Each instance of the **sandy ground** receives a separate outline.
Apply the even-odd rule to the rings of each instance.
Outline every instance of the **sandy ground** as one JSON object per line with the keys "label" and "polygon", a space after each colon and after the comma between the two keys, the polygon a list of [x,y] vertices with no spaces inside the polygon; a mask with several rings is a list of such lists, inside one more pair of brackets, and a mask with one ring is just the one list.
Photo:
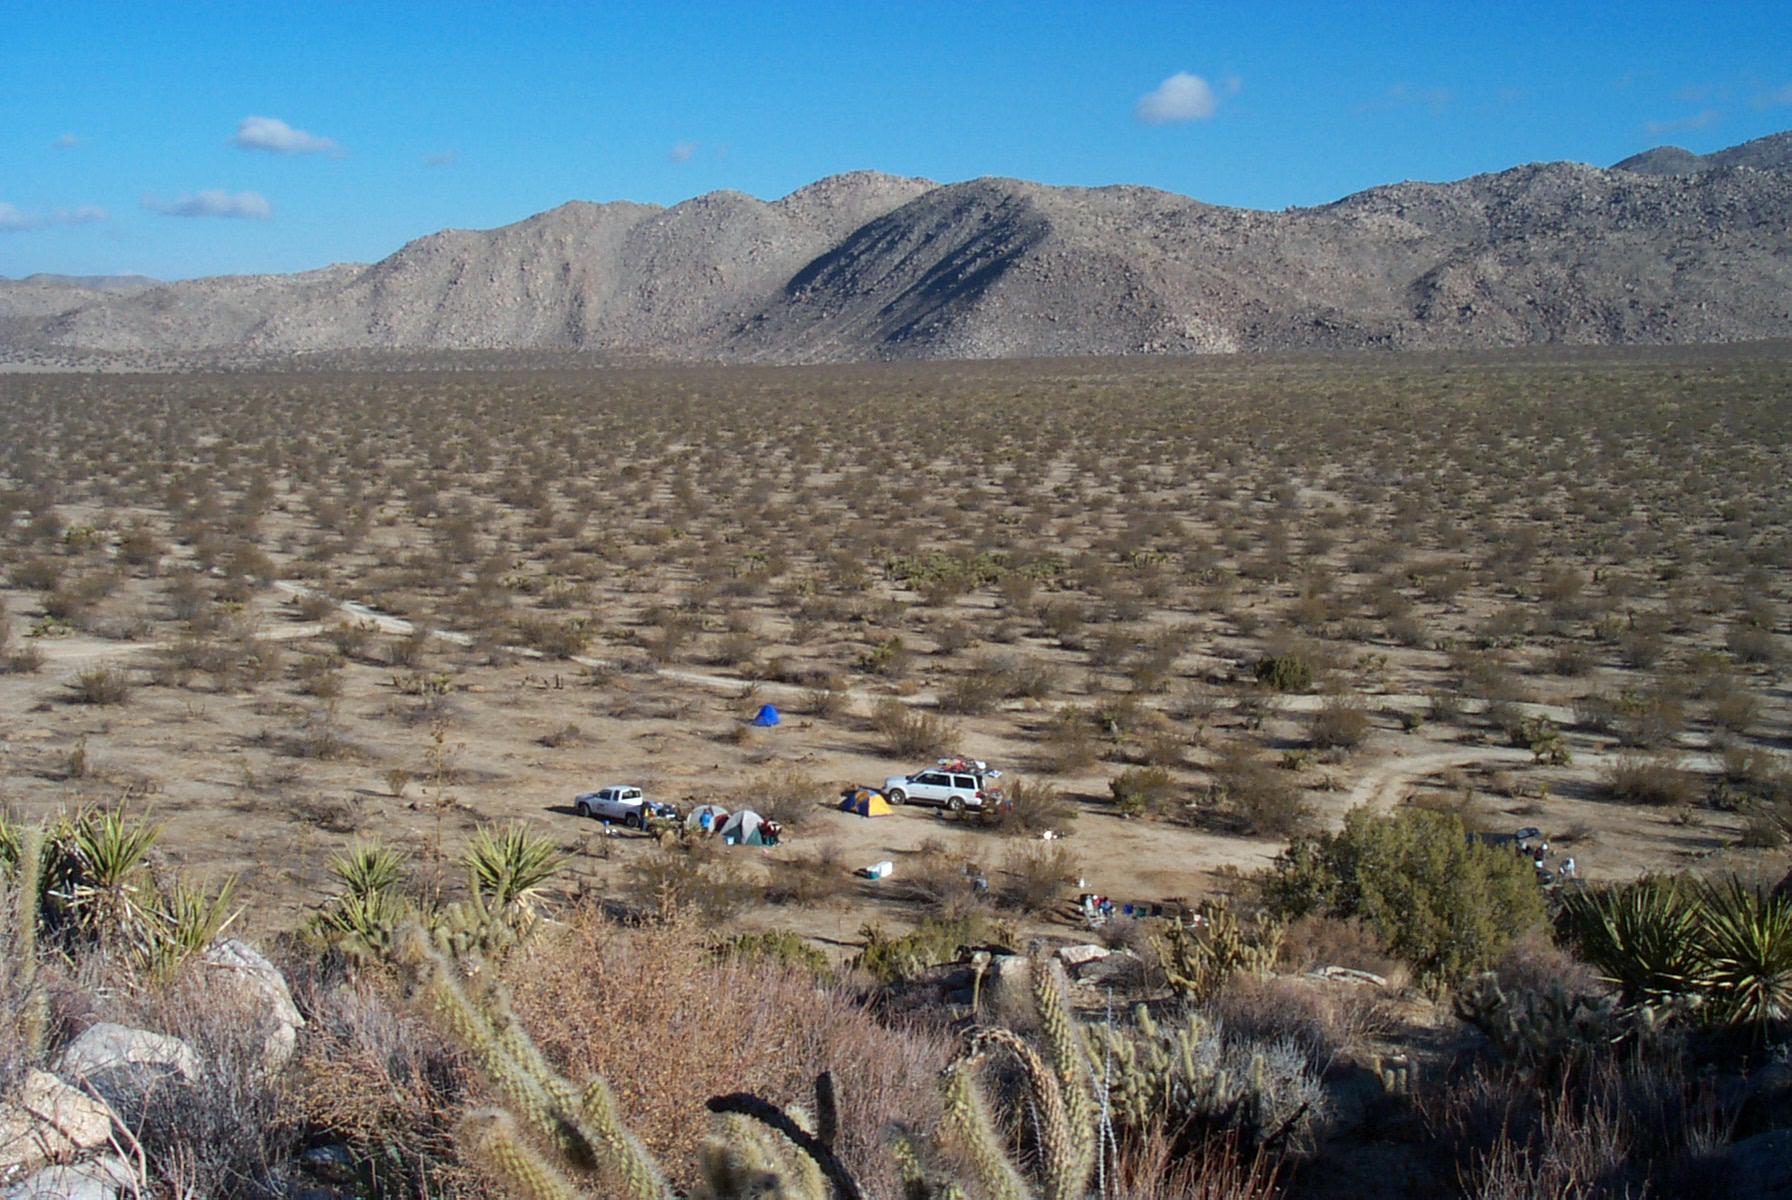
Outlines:
{"label": "sandy ground", "polygon": [[[655,849],[644,835],[608,836],[570,811],[573,794],[611,782],[633,782],[674,803],[749,801],[756,774],[797,767],[836,790],[918,766],[884,755],[864,716],[886,687],[856,682],[838,716],[823,720],[797,712],[798,689],[683,666],[646,674],[602,674],[604,659],[470,668],[456,674],[455,692],[426,713],[395,689],[392,669],[351,663],[333,706],[295,695],[282,683],[234,694],[139,686],[128,705],[100,709],[68,703],[68,680],[96,663],[143,668],[161,645],[72,636],[32,639],[47,659],[40,675],[0,677],[0,762],[7,803],[28,816],[118,798],[168,824],[162,845],[169,860],[207,878],[236,875],[251,927],[289,927],[328,893],[327,862],[354,837],[379,837],[408,849],[420,874],[448,873],[462,840],[479,821],[526,820],[551,833],[569,853],[573,884],[601,896],[624,892],[630,865]],[[1352,806],[1392,807],[1417,794],[1448,797],[1474,787],[1473,812],[1491,828],[1537,825],[1575,856],[1582,875],[1598,879],[1697,865],[1734,842],[1742,818],[1712,811],[1680,824],[1674,814],[1615,806],[1600,796],[1612,749],[1577,733],[1572,767],[1535,767],[1528,752],[1482,742],[1479,731],[1441,723],[1402,732],[1396,714],[1424,697],[1402,693],[1366,698],[1378,714],[1372,738],[1352,755],[1299,772],[1322,823],[1335,825]],[[1282,844],[1121,817],[1107,801],[1106,781],[1121,767],[1108,763],[1055,782],[1081,813],[1064,831],[1084,888],[1122,901],[1157,902],[1199,896],[1216,886],[1216,873],[1267,866]],[[901,874],[931,841],[997,872],[1012,839],[917,807],[869,820],[819,806],[777,850],[733,849],[746,885],[781,858],[833,843],[849,867],[891,858]],[[755,908],[743,925],[782,926],[844,944],[866,919],[900,924],[914,913],[886,900],[887,887],[860,881],[842,900],[818,909]],[[1026,731],[1046,719],[1047,707],[1016,705],[963,723],[963,751],[1026,775],[1036,747]],[[274,588],[261,599],[261,637],[299,649],[323,627],[298,621],[281,601],[301,587]],[[1293,745],[1318,697],[1283,697],[1265,718],[1264,733]],[[315,759],[293,747],[321,722],[336,731],[342,753]],[[745,720],[767,699],[787,709],[782,726],[743,732]],[[409,632],[407,622],[357,609],[391,635]],[[432,768],[432,722],[443,729],[441,773]],[[1709,770],[1711,757],[1688,744],[1685,764]],[[557,747],[539,740],[571,724],[579,731]],[[414,778],[396,794],[388,773],[397,769]],[[1568,725],[1565,706],[1532,706]],[[70,756],[83,749],[86,771],[70,775]],[[917,687],[905,699],[926,703],[930,693]]]}

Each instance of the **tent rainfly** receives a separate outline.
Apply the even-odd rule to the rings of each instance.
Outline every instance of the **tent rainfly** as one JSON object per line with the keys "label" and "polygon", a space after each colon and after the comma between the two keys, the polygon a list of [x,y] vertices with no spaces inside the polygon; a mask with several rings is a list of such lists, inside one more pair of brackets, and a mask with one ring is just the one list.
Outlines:
{"label": "tent rainfly", "polygon": [[767,846],[773,844],[764,829],[764,819],[751,809],[741,809],[730,815],[721,827],[721,835],[728,844]]}
{"label": "tent rainfly", "polygon": [[845,794],[839,807],[843,811],[866,817],[889,815],[892,811],[891,807],[877,791],[867,788],[857,788]]}

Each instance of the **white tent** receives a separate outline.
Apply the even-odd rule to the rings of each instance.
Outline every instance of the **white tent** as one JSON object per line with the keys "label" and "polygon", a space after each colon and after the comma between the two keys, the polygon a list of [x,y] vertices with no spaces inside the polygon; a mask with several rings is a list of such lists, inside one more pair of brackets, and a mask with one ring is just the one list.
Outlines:
{"label": "white tent", "polygon": [[[729,810],[719,804],[704,804],[693,809],[684,820],[688,828],[714,832],[720,830],[729,817]],[[703,819],[706,815],[709,818],[707,822]]]}

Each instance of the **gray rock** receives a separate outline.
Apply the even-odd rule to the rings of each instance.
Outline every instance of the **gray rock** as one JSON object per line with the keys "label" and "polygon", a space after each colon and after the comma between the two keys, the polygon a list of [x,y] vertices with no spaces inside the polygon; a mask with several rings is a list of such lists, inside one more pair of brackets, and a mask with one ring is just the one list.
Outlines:
{"label": "gray rock", "polygon": [[290,1059],[296,1045],[297,1030],[305,1024],[294,1003],[285,978],[268,960],[247,944],[232,938],[222,938],[213,942],[204,952],[203,961],[214,970],[214,977],[232,982],[246,1004],[268,1029],[264,1046],[264,1064],[271,1073],[280,1071]]}
{"label": "gray rock", "polygon": [[149,1104],[166,1089],[197,1083],[203,1068],[197,1054],[180,1039],[103,1021],[90,1027],[70,1043],[56,1059],[56,1072],[76,1084],[89,1086],[108,1102],[127,1125],[136,1126]]}
{"label": "gray rock", "polygon": [[123,1195],[134,1195],[142,1190],[133,1172],[120,1160],[110,1155],[84,1162],[47,1167],[7,1187],[0,1194],[0,1200],[114,1200]]}
{"label": "gray rock", "polygon": [[0,1177],[49,1161],[63,1160],[79,1152],[107,1144],[113,1130],[113,1113],[107,1105],[49,1073],[33,1069],[26,1072],[13,1095],[0,1102]]}

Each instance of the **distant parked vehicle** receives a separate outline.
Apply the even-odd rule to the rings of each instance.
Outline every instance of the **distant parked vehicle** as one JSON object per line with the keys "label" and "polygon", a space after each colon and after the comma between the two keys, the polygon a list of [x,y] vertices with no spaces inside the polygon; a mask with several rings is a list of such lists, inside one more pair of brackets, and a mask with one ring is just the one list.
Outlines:
{"label": "distant parked vehicle", "polygon": [[1000,793],[987,782],[999,777],[1002,772],[990,769],[982,761],[955,759],[940,760],[940,765],[905,776],[893,776],[886,779],[882,791],[890,804],[901,805],[910,803],[943,807],[953,812],[981,809],[1000,800]]}
{"label": "distant parked vehicle", "polygon": [[640,787],[613,785],[598,790],[577,795],[573,801],[578,816],[620,822],[629,829],[645,828],[649,817],[676,815],[670,806],[647,801]]}

